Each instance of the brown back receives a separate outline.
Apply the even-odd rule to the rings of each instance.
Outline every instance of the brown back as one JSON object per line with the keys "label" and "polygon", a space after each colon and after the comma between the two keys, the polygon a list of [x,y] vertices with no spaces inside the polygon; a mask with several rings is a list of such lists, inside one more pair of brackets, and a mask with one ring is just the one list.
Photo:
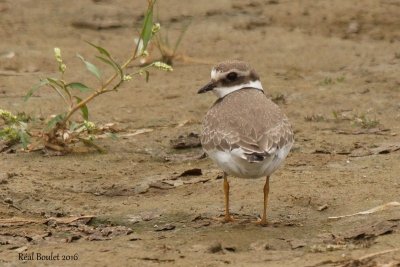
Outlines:
{"label": "brown back", "polygon": [[281,111],[278,106],[265,96],[262,91],[249,88],[245,88],[229,94],[222,99],[218,99],[207,113],[203,122],[203,132],[201,138],[202,145],[206,151],[215,148],[222,150],[230,150],[241,147],[247,153],[267,153],[275,148],[280,148],[289,143],[293,143],[293,133],[287,118]]}

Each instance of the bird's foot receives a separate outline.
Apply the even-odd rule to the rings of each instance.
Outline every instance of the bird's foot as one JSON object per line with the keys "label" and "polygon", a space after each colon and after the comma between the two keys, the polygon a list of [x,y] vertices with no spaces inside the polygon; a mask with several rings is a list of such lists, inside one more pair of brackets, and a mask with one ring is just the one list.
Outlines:
{"label": "bird's foot", "polygon": [[223,219],[223,221],[224,223],[233,222],[235,221],[233,217],[230,215],[225,215]]}
{"label": "bird's foot", "polygon": [[266,219],[267,218],[261,218],[263,219],[258,219],[255,223],[255,224],[260,226],[265,227],[269,224],[268,223]]}

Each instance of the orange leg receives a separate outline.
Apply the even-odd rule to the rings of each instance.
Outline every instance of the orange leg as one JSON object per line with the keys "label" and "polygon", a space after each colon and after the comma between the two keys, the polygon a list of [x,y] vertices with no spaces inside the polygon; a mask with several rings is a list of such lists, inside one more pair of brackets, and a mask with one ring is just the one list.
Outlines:
{"label": "orange leg", "polygon": [[230,222],[234,221],[233,217],[230,215],[229,210],[229,184],[227,179],[227,175],[224,171],[224,186],[225,204],[225,211],[224,222]]}
{"label": "orange leg", "polygon": [[268,204],[269,186],[269,176],[267,176],[266,179],[264,187],[264,208],[262,217],[260,222],[259,220],[257,223],[263,226],[266,226],[267,224],[266,213]]}

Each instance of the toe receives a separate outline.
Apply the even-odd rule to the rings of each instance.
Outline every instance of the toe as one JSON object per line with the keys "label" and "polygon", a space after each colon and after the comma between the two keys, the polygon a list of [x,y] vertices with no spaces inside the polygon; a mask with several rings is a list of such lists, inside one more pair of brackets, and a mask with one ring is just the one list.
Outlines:
{"label": "toe", "polygon": [[230,222],[234,222],[234,218],[232,216],[228,215],[226,215],[223,220],[223,222],[227,223]]}
{"label": "toe", "polygon": [[266,219],[260,219],[262,220],[258,220],[254,223],[257,225],[262,226],[264,227],[268,225],[268,223]]}

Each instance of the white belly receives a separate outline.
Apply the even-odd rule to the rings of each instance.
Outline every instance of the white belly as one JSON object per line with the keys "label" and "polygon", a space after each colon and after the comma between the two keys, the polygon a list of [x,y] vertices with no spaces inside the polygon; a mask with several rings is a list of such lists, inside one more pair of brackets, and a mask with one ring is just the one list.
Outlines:
{"label": "white belly", "polygon": [[242,151],[239,149],[235,149],[231,151],[221,151],[217,150],[205,151],[209,156],[222,170],[230,175],[241,178],[257,178],[261,177],[270,176],[273,172],[277,170],[284,160],[288,154],[291,148],[292,144],[289,144],[284,147],[273,152],[270,156],[259,162],[250,162],[245,159],[241,156]]}

